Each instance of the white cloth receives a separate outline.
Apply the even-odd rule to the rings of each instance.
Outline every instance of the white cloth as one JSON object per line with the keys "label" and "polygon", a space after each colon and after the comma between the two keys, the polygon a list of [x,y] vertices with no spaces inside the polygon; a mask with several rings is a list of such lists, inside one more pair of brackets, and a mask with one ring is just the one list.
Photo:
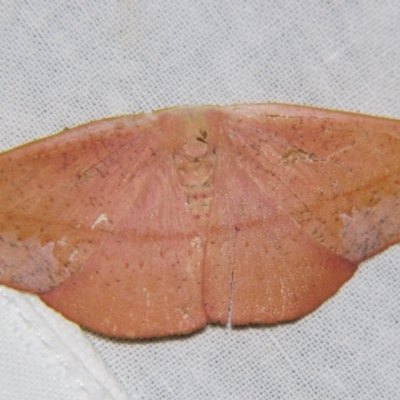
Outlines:
{"label": "white cloth", "polygon": [[[0,149],[5,149],[85,122],[110,116],[185,104],[222,104],[278,101],[357,111],[400,118],[400,2],[365,1],[359,2],[329,1],[160,1],[154,0],[28,1],[2,0],[0,7]],[[43,305],[36,297],[0,287],[0,399],[136,399],[163,399],[352,398],[400,398],[400,249],[398,245],[362,265],[354,278],[335,296],[314,313],[297,322],[273,327],[233,330],[212,326],[190,337],[140,342],[109,340],[84,332]]]}

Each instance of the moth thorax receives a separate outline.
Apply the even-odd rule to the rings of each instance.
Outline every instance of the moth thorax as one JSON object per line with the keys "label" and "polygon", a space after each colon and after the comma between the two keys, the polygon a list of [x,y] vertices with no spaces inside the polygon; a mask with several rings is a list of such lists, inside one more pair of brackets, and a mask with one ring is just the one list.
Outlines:
{"label": "moth thorax", "polygon": [[213,195],[213,184],[212,180],[215,163],[215,154],[209,148],[208,144],[202,140],[193,139],[185,143],[180,150],[182,150],[174,155],[174,160],[178,175],[186,196],[186,206],[198,223],[202,225],[207,224],[210,212]]}

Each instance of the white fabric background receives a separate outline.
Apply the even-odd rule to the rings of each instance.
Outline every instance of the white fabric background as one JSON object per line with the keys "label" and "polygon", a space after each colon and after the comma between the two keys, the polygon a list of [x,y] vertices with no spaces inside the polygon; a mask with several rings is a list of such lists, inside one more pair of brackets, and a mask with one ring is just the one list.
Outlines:
{"label": "white fabric background", "polygon": [[[223,104],[280,101],[357,111],[400,118],[400,1],[362,1],[135,1],[131,0],[89,1],[1,0],[0,8],[0,149],[5,149],[94,119],[184,104]],[[327,398],[400,399],[400,249],[398,245],[362,265],[356,275],[339,293],[316,312],[297,322],[273,327],[234,330],[212,326],[190,337],[149,341],[121,341],[105,339],[81,330],[43,305],[36,297],[0,287],[0,399],[155,399]]]}

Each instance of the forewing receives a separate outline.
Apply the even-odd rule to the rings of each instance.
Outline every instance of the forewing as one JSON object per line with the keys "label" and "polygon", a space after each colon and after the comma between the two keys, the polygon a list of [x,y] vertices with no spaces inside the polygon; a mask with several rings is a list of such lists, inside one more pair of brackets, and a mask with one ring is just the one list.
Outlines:
{"label": "forewing", "polygon": [[[238,135],[232,137],[232,144],[237,148],[243,147],[241,159],[246,159],[250,173],[261,187],[263,182],[272,188],[277,205],[314,239],[337,254],[355,263],[359,263],[400,240],[400,121],[297,106],[267,105],[255,107],[253,114],[245,111],[245,107],[235,112],[236,118],[228,122],[237,126]],[[240,115],[246,114],[246,119],[242,119]]]}

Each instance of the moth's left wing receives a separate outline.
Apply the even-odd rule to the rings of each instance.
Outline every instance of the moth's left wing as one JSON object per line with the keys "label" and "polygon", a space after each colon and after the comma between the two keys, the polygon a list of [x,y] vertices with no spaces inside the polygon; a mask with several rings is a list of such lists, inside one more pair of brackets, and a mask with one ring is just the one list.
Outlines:
{"label": "moth's left wing", "polygon": [[204,326],[206,321],[202,306],[202,265],[203,251],[193,219],[185,207],[185,198],[173,160],[173,155],[164,142],[174,143],[173,131],[169,136],[159,125],[159,113],[147,116],[123,117],[91,123],[5,153],[0,156],[0,283],[20,289],[40,294],[43,300],[72,320],[97,332],[120,337],[148,337],[187,333]]}

